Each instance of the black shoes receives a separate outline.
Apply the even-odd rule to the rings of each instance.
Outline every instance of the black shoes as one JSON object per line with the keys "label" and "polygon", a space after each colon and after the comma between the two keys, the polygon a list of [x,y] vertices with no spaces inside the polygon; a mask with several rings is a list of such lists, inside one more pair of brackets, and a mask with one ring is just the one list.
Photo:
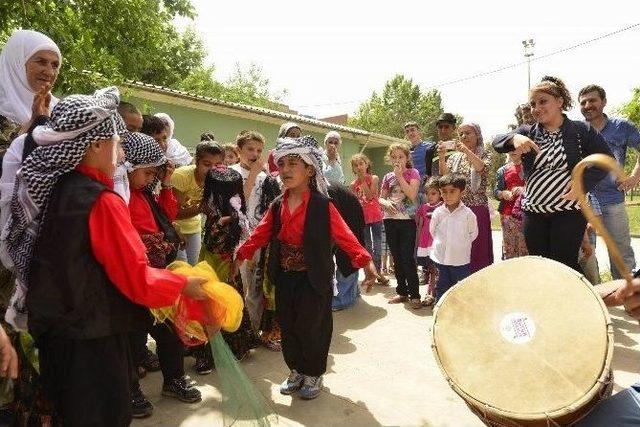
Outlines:
{"label": "black shoes", "polygon": [[195,388],[187,376],[171,380],[163,385],[162,391],[162,395],[175,398],[183,402],[190,403],[198,402],[202,399],[200,391]]}
{"label": "black shoes", "polygon": [[139,390],[133,394],[132,399],[132,418],[145,418],[151,416],[153,412],[154,408],[153,406],[142,392],[143,391]]}
{"label": "black shoes", "polygon": [[147,372],[155,372],[160,370],[160,365],[159,360],[156,354],[155,354],[147,348],[145,348],[145,353],[144,358],[141,365]]}

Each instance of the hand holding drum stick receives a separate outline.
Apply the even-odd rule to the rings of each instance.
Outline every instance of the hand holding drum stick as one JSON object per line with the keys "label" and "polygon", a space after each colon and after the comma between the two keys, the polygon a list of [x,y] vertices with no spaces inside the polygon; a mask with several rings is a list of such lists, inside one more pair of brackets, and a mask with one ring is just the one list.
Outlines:
{"label": "hand holding drum stick", "polygon": [[616,299],[623,301],[634,292],[632,285],[633,276],[626,265],[620,252],[615,242],[608,231],[603,224],[599,217],[595,215],[588,202],[582,179],[586,169],[590,167],[597,167],[615,174],[617,179],[621,181],[627,178],[626,174],[614,158],[603,154],[594,154],[586,157],[575,166],[572,172],[572,188],[578,196],[578,200],[584,216],[587,220],[603,238],[609,251],[610,257],[623,278],[626,282],[626,285],[616,290]]}

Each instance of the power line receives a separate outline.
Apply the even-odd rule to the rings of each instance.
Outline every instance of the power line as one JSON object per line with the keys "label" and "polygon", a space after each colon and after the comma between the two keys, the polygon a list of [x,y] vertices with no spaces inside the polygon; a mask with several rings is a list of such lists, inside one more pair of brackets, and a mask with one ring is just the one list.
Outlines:
{"label": "power line", "polygon": [[[602,35],[576,44],[568,47],[564,48],[542,55],[533,57],[531,61],[537,61],[572,50],[597,41],[610,37],[640,26],[640,23],[636,23]],[[494,74],[526,64],[527,60],[503,66],[496,69],[478,73],[468,76],[426,87],[425,90],[430,90],[479,78]],[[362,100],[353,100],[351,101],[344,101],[321,104],[303,105],[296,105],[297,108],[302,108],[328,106],[352,104],[362,102]]]}

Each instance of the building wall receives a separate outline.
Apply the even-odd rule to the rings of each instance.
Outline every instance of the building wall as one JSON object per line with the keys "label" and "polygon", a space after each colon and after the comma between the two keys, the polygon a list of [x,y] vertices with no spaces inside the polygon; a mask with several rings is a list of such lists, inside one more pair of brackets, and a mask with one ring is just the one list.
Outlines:
{"label": "building wall", "polygon": [[[125,97],[125,100],[134,104],[145,114],[154,114],[160,112],[167,113],[175,122],[174,137],[193,152],[200,139],[200,134],[206,131],[210,131],[214,133],[218,142],[225,143],[234,143],[237,134],[243,130],[254,130],[260,132],[265,138],[266,142],[265,149],[268,150],[274,147],[279,129],[279,125],[230,116],[168,103],[147,100],[135,97]],[[342,134],[343,143],[340,149],[340,153],[343,163],[343,169],[348,183],[354,178],[350,166],[350,157],[360,151],[360,144],[346,135]],[[310,134],[316,138],[321,145],[324,140],[324,134],[313,131],[305,131],[304,124],[301,126],[303,134]]]}

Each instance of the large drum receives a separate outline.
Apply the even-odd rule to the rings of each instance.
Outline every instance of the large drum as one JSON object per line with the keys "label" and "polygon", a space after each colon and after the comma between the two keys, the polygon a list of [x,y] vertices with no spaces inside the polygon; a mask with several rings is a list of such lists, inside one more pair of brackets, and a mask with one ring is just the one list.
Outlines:
{"label": "large drum", "polygon": [[552,260],[529,256],[500,262],[475,273],[449,290],[435,306],[432,347],[436,359],[450,385],[486,424],[496,426],[539,426],[570,425],[584,416],[600,400],[610,395],[612,386],[611,363],[613,348],[613,331],[606,307],[589,282],[572,269]]}

